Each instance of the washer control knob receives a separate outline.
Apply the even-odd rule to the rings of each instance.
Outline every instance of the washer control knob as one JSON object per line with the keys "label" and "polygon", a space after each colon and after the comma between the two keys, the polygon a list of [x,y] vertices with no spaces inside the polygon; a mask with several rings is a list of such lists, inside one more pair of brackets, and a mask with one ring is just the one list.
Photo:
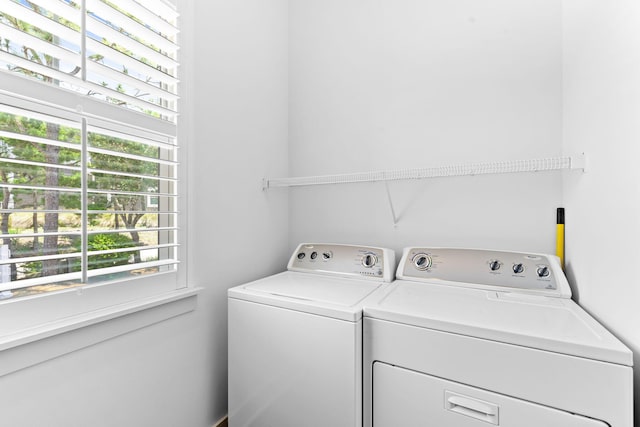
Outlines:
{"label": "washer control knob", "polygon": [[332,252],[326,251],[328,252],[323,252],[323,254],[322,255],[324,260],[328,260],[332,258]]}
{"label": "washer control knob", "polygon": [[550,271],[548,267],[543,265],[538,267],[537,272],[538,276],[542,278],[544,277],[548,277],[550,275]]}
{"label": "washer control knob", "polygon": [[417,253],[412,259],[413,264],[415,268],[421,271],[424,271],[428,269],[432,266],[432,259],[430,255],[423,253]]}
{"label": "washer control knob", "polygon": [[297,258],[300,260],[304,259],[306,255],[304,252],[301,252],[297,254]]}
{"label": "washer control knob", "polygon": [[489,262],[489,266],[491,270],[492,271],[496,271],[500,269],[502,264],[497,260],[493,260]]}
{"label": "washer control knob", "polygon": [[521,263],[517,263],[513,265],[513,272],[517,274],[523,273],[525,269],[523,264]]}
{"label": "washer control knob", "polygon": [[318,253],[314,251],[314,252],[311,253],[310,257],[313,261],[314,260],[317,258],[318,254]]}
{"label": "washer control knob", "polygon": [[368,253],[363,256],[362,261],[362,265],[366,268],[371,268],[378,262],[376,254]]}

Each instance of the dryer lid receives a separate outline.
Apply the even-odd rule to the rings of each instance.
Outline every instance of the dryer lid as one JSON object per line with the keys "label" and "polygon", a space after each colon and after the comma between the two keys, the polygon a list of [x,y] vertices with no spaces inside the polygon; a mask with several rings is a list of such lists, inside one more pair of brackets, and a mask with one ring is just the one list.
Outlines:
{"label": "dryer lid", "polygon": [[633,366],[633,356],[630,350],[588,314],[571,299],[516,293],[448,286],[435,283],[426,283],[398,280],[374,303],[367,305],[363,314],[368,317],[470,336],[629,366]]}

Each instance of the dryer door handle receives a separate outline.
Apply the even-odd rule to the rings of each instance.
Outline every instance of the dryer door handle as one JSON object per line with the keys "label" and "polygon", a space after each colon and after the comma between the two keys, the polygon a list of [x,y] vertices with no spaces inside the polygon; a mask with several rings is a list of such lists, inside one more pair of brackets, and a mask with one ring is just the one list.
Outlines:
{"label": "dryer door handle", "polygon": [[495,425],[499,425],[499,406],[497,405],[470,397],[448,391],[445,391],[445,409],[463,415],[467,416]]}

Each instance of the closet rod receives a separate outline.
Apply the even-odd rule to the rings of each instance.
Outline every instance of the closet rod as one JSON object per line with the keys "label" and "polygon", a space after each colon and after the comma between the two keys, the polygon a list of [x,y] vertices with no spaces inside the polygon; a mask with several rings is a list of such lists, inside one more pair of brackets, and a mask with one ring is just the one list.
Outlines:
{"label": "closet rod", "polygon": [[514,160],[481,162],[424,168],[415,168],[330,175],[263,179],[263,190],[274,188],[354,183],[405,180],[491,174],[518,173],[565,170],[585,170],[585,156],[583,152],[579,155],[522,160]]}

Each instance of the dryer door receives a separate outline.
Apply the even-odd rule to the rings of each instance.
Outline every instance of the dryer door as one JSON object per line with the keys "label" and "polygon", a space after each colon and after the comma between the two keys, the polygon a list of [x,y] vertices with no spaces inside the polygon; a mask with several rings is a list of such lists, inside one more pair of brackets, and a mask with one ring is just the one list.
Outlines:
{"label": "dryer door", "polygon": [[373,427],[477,427],[497,425],[505,427],[607,427],[603,422],[571,413],[471,387],[384,363],[375,362],[373,372]]}

